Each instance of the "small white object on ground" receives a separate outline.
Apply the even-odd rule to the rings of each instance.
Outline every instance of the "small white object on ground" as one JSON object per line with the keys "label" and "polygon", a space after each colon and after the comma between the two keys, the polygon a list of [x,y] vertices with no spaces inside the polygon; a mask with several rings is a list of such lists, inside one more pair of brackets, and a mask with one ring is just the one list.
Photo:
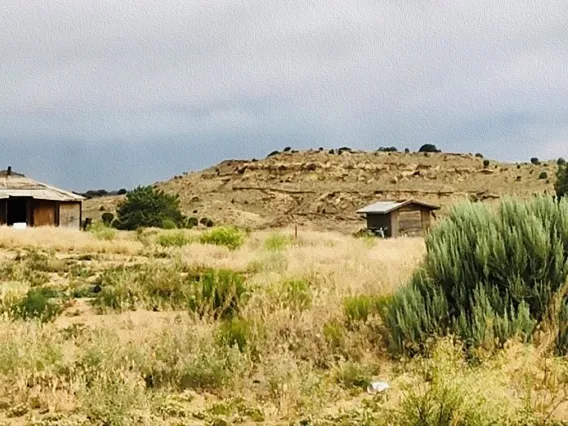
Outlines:
{"label": "small white object on ground", "polygon": [[367,388],[367,392],[372,394],[375,393],[380,393],[385,391],[390,388],[389,384],[385,382],[377,381],[373,382],[371,382]]}
{"label": "small white object on ground", "polygon": [[20,223],[14,223],[13,225],[13,229],[26,229],[27,227],[27,223],[23,222],[18,222]]}

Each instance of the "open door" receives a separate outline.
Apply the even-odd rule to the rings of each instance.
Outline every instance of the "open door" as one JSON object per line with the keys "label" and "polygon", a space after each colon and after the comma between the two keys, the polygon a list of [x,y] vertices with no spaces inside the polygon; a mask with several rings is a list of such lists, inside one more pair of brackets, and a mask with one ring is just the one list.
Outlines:
{"label": "open door", "polygon": [[7,225],[11,226],[15,223],[28,223],[28,207],[29,199],[25,198],[15,197],[10,197],[7,201]]}

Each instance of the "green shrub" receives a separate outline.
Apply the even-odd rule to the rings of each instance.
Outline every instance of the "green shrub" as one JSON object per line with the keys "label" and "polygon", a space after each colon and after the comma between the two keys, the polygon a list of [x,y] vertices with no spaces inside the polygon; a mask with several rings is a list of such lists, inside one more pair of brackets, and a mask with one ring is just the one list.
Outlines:
{"label": "green shrub", "polygon": [[211,315],[215,318],[230,318],[238,314],[247,298],[248,292],[242,275],[238,273],[228,270],[210,270],[194,276],[194,282],[192,286],[189,302],[189,306],[190,310],[202,317],[207,315]]}
{"label": "green shrub", "polygon": [[280,234],[281,233],[277,233],[270,236],[265,240],[264,245],[264,249],[271,251],[278,251],[283,249],[287,246],[292,242],[292,238],[288,236]]}
{"label": "green shrub", "polygon": [[513,337],[530,339],[535,326],[550,317],[557,323],[559,313],[550,311],[551,302],[559,297],[562,304],[566,303],[565,289],[568,272],[568,201],[556,202],[551,198],[541,197],[525,203],[513,200],[502,201],[499,211],[494,212],[481,203],[467,204],[454,208],[450,216],[431,231],[426,242],[427,252],[423,265],[414,275],[409,284],[401,289],[392,297],[381,301],[379,308],[386,328],[391,350],[396,353],[411,353],[423,351],[431,338],[449,333],[456,335],[470,347],[481,347],[491,350]]}
{"label": "green shrub", "polygon": [[97,239],[107,241],[113,241],[116,236],[116,230],[108,226],[102,222],[97,222],[89,226],[88,231],[94,235]]}
{"label": "green shrub", "polygon": [[242,318],[232,318],[221,323],[218,332],[219,343],[223,345],[227,345],[230,347],[237,346],[241,352],[245,352],[253,344],[254,336],[253,326],[250,321]]}
{"label": "green shrub", "polygon": [[558,166],[562,166],[566,164],[566,160],[565,159],[561,157],[562,158],[558,158],[557,163]]}
{"label": "green shrub", "polygon": [[347,319],[348,323],[352,324],[358,322],[366,322],[370,316],[378,313],[380,304],[382,297],[371,296],[367,295],[361,295],[357,296],[344,297],[343,301],[343,306],[345,315]]}
{"label": "green shrub", "polygon": [[243,232],[235,228],[229,227],[218,227],[206,232],[202,233],[200,237],[200,242],[203,244],[210,244],[228,247],[230,250],[234,250],[240,247],[244,243],[245,235]]}
{"label": "green shrub", "polygon": [[138,187],[132,191],[127,193],[124,201],[118,207],[117,212],[116,228],[126,230],[134,230],[141,227],[163,227],[167,219],[177,225],[183,225],[183,216],[180,209],[178,196],[167,194],[161,190],[157,190],[151,186],[144,187]]}
{"label": "green shrub", "polygon": [[568,164],[564,164],[559,166],[556,175],[556,181],[554,186],[556,195],[559,199],[564,197],[568,192]]}
{"label": "green shrub", "polygon": [[486,159],[483,161],[483,165],[485,169],[486,168],[489,167],[490,163],[490,161]]}
{"label": "green shrub", "polygon": [[547,172],[544,171],[539,174],[539,179],[542,180],[547,179],[548,177],[548,176]]}
{"label": "green shrub", "polygon": [[425,144],[420,147],[418,152],[427,153],[437,153],[441,152],[435,145],[431,144]]}
{"label": "green shrub", "polygon": [[110,213],[111,212],[107,212],[102,214],[101,219],[104,224],[108,226],[110,226],[114,219],[114,214]]}
{"label": "green shrub", "polygon": [[177,227],[176,223],[172,220],[167,218],[162,221],[162,224],[161,228],[169,230],[176,229]]}
{"label": "green shrub", "polygon": [[185,227],[189,229],[191,229],[194,227],[198,226],[199,222],[197,218],[198,217],[191,217],[187,218],[185,222]]}
{"label": "green shrub", "polygon": [[54,320],[62,311],[62,307],[53,300],[58,294],[51,289],[41,288],[35,288],[29,290],[24,298],[15,303],[10,310],[11,317],[15,319],[38,319],[43,322],[49,322]]}
{"label": "green shrub", "polygon": [[477,153],[476,152],[475,157],[480,158],[484,158],[484,157],[481,153]]}
{"label": "green shrub", "polygon": [[530,160],[533,165],[540,165],[540,160],[538,158],[534,157],[533,156]]}
{"label": "green shrub", "polygon": [[369,366],[368,366],[350,361],[340,364],[335,373],[335,380],[344,387],[348,389],[351,388],[355,388],[366,389],[370,383],[373,375],[376,371]]}
{"label": "green shrub", "polygon": [[183,231],[172,231],[162,232],[157,236],[156,241],[157,244],[163,247],[181,247],[188,244],[192,241],[190,237]]}

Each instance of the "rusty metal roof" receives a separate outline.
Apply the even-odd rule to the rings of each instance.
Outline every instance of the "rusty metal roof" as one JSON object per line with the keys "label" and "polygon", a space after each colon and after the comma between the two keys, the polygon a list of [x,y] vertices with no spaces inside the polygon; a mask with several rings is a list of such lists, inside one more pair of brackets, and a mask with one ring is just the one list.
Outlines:
{"label": "rusty metal roof", "polygon": [[55,201],[81,201],[85,198],[68,191],[56,188],[46,184],[28,178],[21,174],[14,172],[0,171],[0,199],[5,199],[11,197],[30,197],[36,199]]}
{"label": "rusty metal roof", "polygon": [[424,207],[428,209],[435,210],[440,208],[437,206],[413,200],[406,200],[404,201],[381,201],[377,202],[356,211],[359,214],[387,214],[400,208],[410,204],[416,204]]}

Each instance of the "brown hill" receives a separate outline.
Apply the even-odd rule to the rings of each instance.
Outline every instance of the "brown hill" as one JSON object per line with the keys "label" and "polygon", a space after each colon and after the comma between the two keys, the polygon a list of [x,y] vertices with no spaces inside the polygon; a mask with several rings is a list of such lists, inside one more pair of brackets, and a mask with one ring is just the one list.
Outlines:
{"label": "brown hill", "polygon": [[[332,153],[325,151],[288,152],[270,156],[262,160],[228,160],[200,172],[185,173],[166,182],[158,182],[154,186],[180,195],[183,210],[187,215],[212,218],[216,223],[228,223],[255,229],[282,226],[293,223],[326,229],[353,230],[361,227],[364,223],[355,213],[356,209],[375,201],[413,198],[442,205],[442,215],[452,203],[466,199],[480,201],[493,200],[506,195],[531,196],[535,194],[552,193],[556,164],[551,162],[535,165],[529,163],[509,164],[492,161],[485,168],[484,159],[468,154],[434,153],[400,153],[343,151],[338,155],[337,150]],[[103,211],[113,211],[122,197],[106,197],[89,200],[85,203],[85,216],[97,218]]]}

